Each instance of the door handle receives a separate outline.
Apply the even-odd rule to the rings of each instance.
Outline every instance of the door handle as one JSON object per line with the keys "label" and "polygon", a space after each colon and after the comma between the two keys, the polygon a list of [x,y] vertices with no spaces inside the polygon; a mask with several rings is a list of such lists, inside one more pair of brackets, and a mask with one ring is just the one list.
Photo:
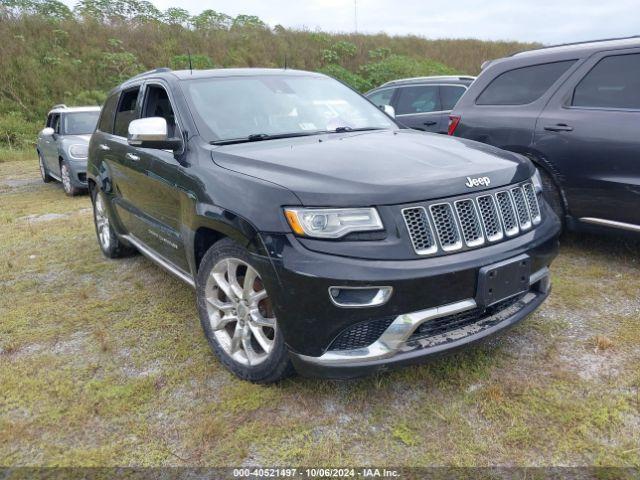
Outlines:
{"label": "door handle", "polygon": [[435,121],[425,121],[423,124],[423,125],[428,126],[432,126],[437,124],[437,122]]}
{"label": "door handle", "polygon": [[136,155],[131,153],[128,153],[125,155],[125,159],[126,158],[133,161],[139,161],[140,159],[140,157]]}
{"label": "door handle", "polygon": [[108,151],[112,149],[107,145],[105,144],[99,144],[99,148],[104,151]]}
{"label": "door handle", "polygon": [[567,131],[568,132],[573,130],[573,127],[570,126],[562,123],[558,123],[560,124],[546,126],[545,125],[544,130],[548,131],[557,132]]}

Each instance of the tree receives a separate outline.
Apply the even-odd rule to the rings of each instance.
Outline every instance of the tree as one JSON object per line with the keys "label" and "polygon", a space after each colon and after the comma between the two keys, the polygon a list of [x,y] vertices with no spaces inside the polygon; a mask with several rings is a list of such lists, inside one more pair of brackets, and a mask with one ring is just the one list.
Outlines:
{"label": "tree", "polygon": [[233,19],[228,15],[209,9],[207,9],[191,19],[191,22],[196,29],[207,30],[211,29],[218,30],[228,30],[231,26]]}
{"label": "tree", "polygon": [[174,25],[178,25],[187,26],[190,22],[191,17],[188,11],[182,8],[172,7],[166,10],[164,14],[164,19],[166,23]]}

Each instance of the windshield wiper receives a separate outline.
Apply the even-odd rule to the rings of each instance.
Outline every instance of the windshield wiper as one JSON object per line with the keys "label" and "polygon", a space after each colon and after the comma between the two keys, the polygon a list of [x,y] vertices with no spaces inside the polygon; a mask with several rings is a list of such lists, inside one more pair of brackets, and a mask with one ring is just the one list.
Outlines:
{"label": "windshield wiper", "polygon": [[279,134],[266,134],[264,133],[252,134],[246,137],[233,139],[227,139],[211,141],[210,144],[215,145],[224,145],[268,140],[277,139],[297,137],[315,135],[316,135],[320,132],[314,131],[308,132],[294,132]]}
{"label": "windshield wiper", "polygon": [[384,130],[384,128],[376,127],[370,127],[354,128],[347,126],[341,126],[332,130],[326,131],[330,133],[335,133],[354,132],[365,131]]}

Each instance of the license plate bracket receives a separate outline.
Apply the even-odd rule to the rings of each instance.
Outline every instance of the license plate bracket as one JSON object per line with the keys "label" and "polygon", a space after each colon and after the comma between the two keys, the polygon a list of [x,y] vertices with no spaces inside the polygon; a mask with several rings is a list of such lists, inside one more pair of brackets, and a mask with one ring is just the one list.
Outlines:
{"label": "license plate bracket", "polygon": [[524,254],[507,260],[483,267],[479,271],[476,301],[479,306],[485,307],[489,307],[501,301],[527,291],[529,288],[529,283],[531,271],[531,260],[528,255]]}

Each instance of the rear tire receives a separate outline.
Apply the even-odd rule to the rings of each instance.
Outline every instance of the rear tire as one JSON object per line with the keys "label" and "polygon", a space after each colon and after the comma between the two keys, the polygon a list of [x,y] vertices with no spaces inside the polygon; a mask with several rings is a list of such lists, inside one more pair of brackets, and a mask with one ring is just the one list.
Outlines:
{"label": "rear tire", "polygon": [[72,182],[72,174],[71,170],[69,166],[65,160],[61,160],[60,165],[61,179],[63,188],[66,195],[72,197],[77,195],[81,192],[80,188],[74,186]]}
{"label": "rear tire", "polygon": [[42,179],[44,183],[49,183],[53,181],[54,179],[49,175],[47,170],[43,159],[41,154],[39,153],[38,152],[39,163],[39,167]]}
{"label": "rear tire", "polygon": [[199,268],[196,287],[198,312],[205,335],[214,353],[225,367],[241,379],[257,383],[273,383],[292,375],[294,371],[288,352],[271,306],[271,302],[262,281],[260,274],[253,264],[248,251],[230,239],[223,239],[214,244],[205,254]]}
{"label": "rear tire", "polygon": [[135,249],[123,243],[119,240],[112,227],[111,217],[107,208],[107,199],[105,194],[100,190],[94,188],[91,193],[93,206],[94,221],[98,242],[101,250],[106,257],[111,259],[129,256],[135,253]]}
{"label": "rear tire", "polygon": [[539,170],[543,186],[543,194],[546,201],[560,220],[564,230],[565,222],[565,210],[562,195],[556,183],[550,175],[543,169],[539,168]]}

